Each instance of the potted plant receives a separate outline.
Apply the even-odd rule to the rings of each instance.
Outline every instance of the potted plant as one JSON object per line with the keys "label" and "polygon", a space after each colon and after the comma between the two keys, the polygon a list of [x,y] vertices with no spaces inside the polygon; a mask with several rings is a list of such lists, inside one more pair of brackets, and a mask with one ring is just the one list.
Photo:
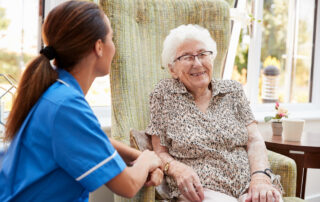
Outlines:
{"label": "potted plant", "polygon": [[282,135],[282,120],[285,116],[286,119],[288,116],[288,110],[282,107],[280,107],[278,102],[276,102],[275,107],[276,111],[276,115],[274,116],[267,116],[264,118],[265,122],[273,121],[271,123],[273,134],[274,135]]}

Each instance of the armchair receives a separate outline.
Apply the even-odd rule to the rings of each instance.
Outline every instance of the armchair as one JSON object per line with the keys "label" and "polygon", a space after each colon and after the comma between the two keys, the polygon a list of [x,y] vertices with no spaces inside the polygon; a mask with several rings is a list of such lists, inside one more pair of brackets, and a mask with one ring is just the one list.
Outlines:
{"label": "armchair", "polygon": [[[169,0],[100,0],[100,4],[111,21],[111,25],[114,31],[114,41],[116,48],[116,53],[114,58],[110,75],[112,106],[112,117],[111,136],[129,145],[129,134],[131,127],[140,130],[144,130],[147,126],[149,119],[149,95],[159,80],[170,76],[166,69],[161,68],[160,58],[163,40],[170,30],[182,24],[198,24],[208,29],[216,42],[218,54],[215,60],[214,68],[214,78],[221,78],[224,61],[229,43],[230,29],[229,5],[223,0],[203,0],[199,1],[189,0],[178,0],[180,1]],[[155,193],[154,188],[143,188],[135,198],[128,200],[115,195],[115,201],[155,201]],[[294,195],[290,189],[285,189],[286,192]],[[271,153],[270,156],[279,157]]]}

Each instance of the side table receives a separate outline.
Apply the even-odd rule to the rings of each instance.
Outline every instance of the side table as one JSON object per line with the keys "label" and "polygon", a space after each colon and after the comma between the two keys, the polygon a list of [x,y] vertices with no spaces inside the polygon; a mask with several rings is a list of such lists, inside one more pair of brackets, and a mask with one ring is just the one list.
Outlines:
{"label": "side table", "polygon": [[320,169],[320,132],[315,133],[307,132],[302,135],[301,141],[297,142],[288,141],[284,141],[281,136],[275,136],[270,132],[268,133],[262,133],[266,144],[267,149],[284,155],[294,159],[297,165],[297,179],[296,196],[305,199],[305,190],[307,171],[308,168],[313,168]]}

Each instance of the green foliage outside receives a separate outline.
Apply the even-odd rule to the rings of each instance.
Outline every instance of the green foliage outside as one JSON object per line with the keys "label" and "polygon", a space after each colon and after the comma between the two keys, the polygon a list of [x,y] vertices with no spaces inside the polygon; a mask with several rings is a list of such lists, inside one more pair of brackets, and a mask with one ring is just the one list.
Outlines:
{"label": "green foliage outside", "polygon": [[[234,64],[236,67],[238,72],[241,73],[242,71],[242,69],[247,69],[248,61],[248,55],[249,45],[239,45],[237,48],[237,54],[235,58],[235,62]],[[242,44],[243,42],[243,32],[241,32],[240,35],[239,40],[239,44]]]}
{"label": "green foliage outside", "polygon": [[[0,73],[10,75],[16,80],[20,80],[19,79],[21,73],[20,64],[20,54],[18,54],[14,52],[7,52],[6,50],[0,49]],[[32,55],[24,54],[23,55],[23,60],[25,64],[30,61],[33,57]]]}
{"label": "green foliage outside", "polygon": [[[269,56],[274,57],[281,61],[283,60],[282,58],[283,54],[286,54],[287,24],[288,26],[288,0],[265,0],[264,3],[263,19],[262,23],[263,29],[261,56],[261,61],[263,61]],[[247,59],[248,51],[247,47],[239,47],[238,50],[239,51],[235,62],[240,70],[247,67]],[[302,44],[309,41],[310,35],[307,31],[307,23],[300,20],[299,25],[299,40],[298,44]],[[242,43],[242,32],[241,34],[239,42]]]}
{"label": "green foliage outside", "polygon": [[[261,64],[270,56],[275,58],[280,61],[280,70],[281,74],[280,79],[280,86],[284,86],[284,76],[286,60],[285,55],[286,56],[288,16],[289,0],[264,0],[262,27],[262,36],[261,59]],[[294,88],[308,88],[310,79],[312,47],[308,47],[308,45],[312,39],[312,35],[308,29],[310,26],[306,20],[299,18],[298,45],[297,54],[303,56],[305,59],[296,59],[295,64],[296,65],[294,82]],[[235,67],[240,75],[243,69],[247,69],[248,61],[248,51],[249,45],[243,44],[243,35],[248,33],[248,30],[243,30],[241,33],[237,50],[237,54],[235,60]],[[297,95],[298,97],[293,99],[299,102],[308,102],[308,90],[302,90]],[[302,95],[304,91],[305,95]]]}
{"label": "green foliage outside", "polygon": [[5,9],[0,7],[0,31],[3,30],[7,29],[8,26],[10,22],[9,19],[5,18]]}
{"label": "green foliage outside", "polygon": [[261,57],[261,61],[263,61],[269,56],[274,57],[281,61],[282,55],[286,53],[286,40],[287,36],[288,14],[288,9],[289,5],[287,0],[265,0],[264,3],[263,19],[263,23],[262,42]]}
{"label": "green foliage outside", "polygon": [[[19,79],[21,72],[20,65],[21,55],[17,53],[13,52],[9,52],[5,49],[0,49],[0,73],[5,74],[12,76],[15,80],[19,80]],[[6,30],[10,24],[10,20],[6,18],[5,13],[5,9],[0,7],[0,31]],[[24,64],[25,64],[31,60],[32,56],[27,54],[23,54],[23,60]],[[5,82],[2,80],[0,80],[0,83]],[[1,39],[1,34],[0,36],[0,41]]]}
{"label": "green foliage outside", "polygon": [[[288,7],[288,2],[281,0],[264,0],[264,6],[262,26],[264,27],[262,34],[263,34],[262,38],[261,61],[263,61],[269,56],[275,57],[279,60],[281,60],[282,56],[286,51],[286,40],[287,34],[286,32],[287,28],[288,16],[286,15]],[[243,68],[247,68],[248,62],[248,46],[239,46],[237,52],[238,53],[235,60],[235,65],[237,66],[239,73]],[[241,45],[243,36],[243,32],[241,32],[239,42]]]}

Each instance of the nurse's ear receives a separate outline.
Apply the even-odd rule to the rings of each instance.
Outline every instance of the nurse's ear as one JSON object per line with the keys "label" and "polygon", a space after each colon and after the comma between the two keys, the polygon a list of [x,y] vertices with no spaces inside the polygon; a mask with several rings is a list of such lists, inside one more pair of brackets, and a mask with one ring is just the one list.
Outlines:
{"label": "nurse's ear", "polygon": [[103,43],[101,39],[98,39],[95,44],[94,49],[95,54],[99,57],[102,57],[103,53]]}

